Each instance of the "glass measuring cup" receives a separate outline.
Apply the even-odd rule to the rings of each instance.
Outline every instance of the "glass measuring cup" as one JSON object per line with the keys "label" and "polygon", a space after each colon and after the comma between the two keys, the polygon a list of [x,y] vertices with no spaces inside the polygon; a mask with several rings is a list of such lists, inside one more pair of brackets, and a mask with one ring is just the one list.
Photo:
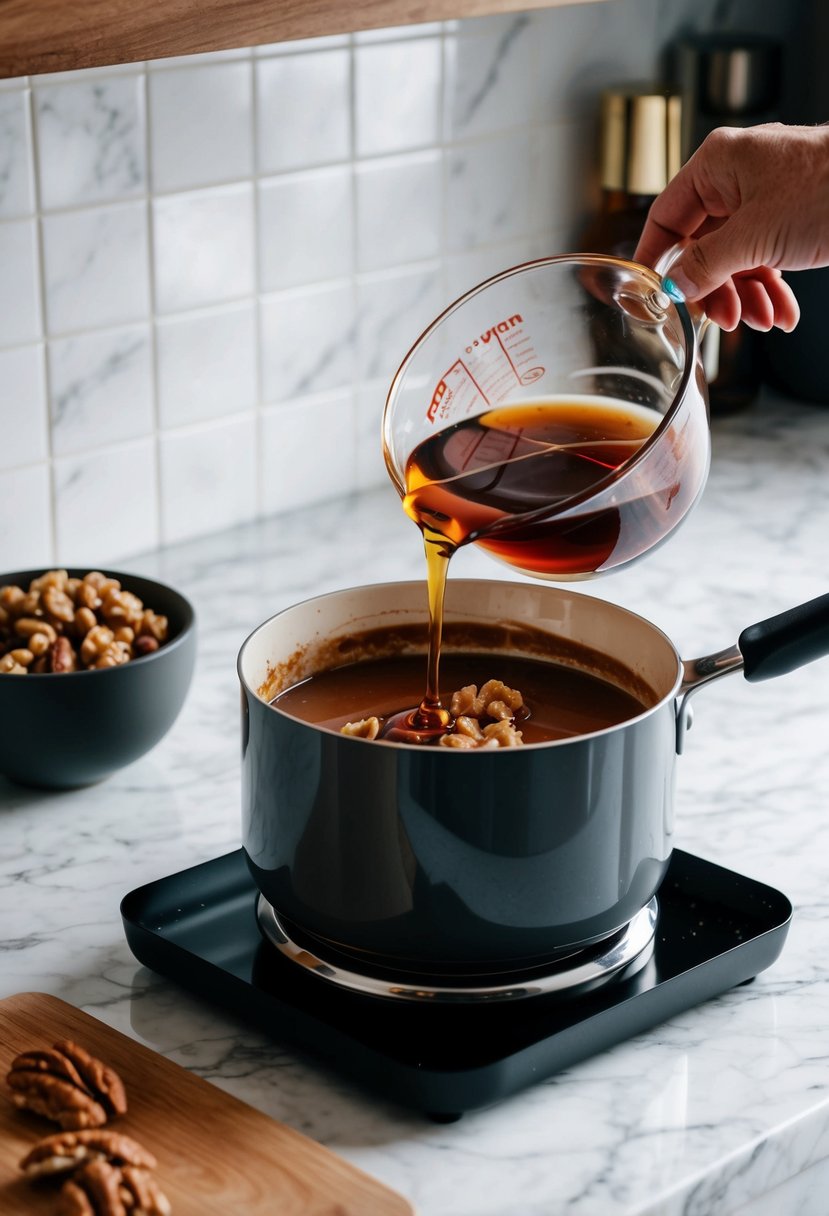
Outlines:
{"label": "glass measuring cup", "polygon": [[[383,416],[383,446],[387,469],[408,511],[432,541],[444,538],[447,551],[472,541],[523,573],[557,581],[588,577],[628,565],[665,540],[688,514],[705,484],[711,455],[707,397],[699,342],[705,318],[692,318],[685,304],[665,291],[658,273],[635,263],[604,255],[578,254],[541,259],[508,269],[480,284],[447,308],[425,331],[405,357],[391,384]],[[551,410],[562,423],[558,430],[545,427]]]}

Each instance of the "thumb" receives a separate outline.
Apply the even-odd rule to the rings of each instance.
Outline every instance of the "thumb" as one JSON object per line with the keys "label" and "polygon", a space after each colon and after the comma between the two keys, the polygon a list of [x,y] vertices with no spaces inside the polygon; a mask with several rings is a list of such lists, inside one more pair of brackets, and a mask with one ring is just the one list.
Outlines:
{"label": "thumb", "polygon": [[692,241],[668,271],[670,278],[687,299],[696,300],[705,297],[722,285],[736,273],[753,268],[756,264],[756,246],[750,235],[735,218],[731,218],[715,230]]}

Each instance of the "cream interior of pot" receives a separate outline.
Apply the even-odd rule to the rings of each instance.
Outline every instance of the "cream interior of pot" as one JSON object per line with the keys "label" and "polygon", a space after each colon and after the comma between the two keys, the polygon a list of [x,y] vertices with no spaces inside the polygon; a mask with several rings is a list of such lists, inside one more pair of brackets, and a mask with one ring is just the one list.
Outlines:
{"label": "cream interior of pot", "polygon": [[[676,692],[681,678],[681,661],[671,641],[652,623],[618,606],[568,589],[488,580],[449,580],[446,599],[447,649],[466,649],[464,624],[469,624],[469,639],[488,635],[486,627],[497,626],[510,653],[571,664],[612,683],[639,698],[648,710]],[[239,672],[247,687],[268,702],[293,685],[321,671],[347,663],[385,656],[377,648],[377,636],[382,638],[386,653],[425,652],[426,592],[422,582],[373,585],[336,592],[293,606],[267,621],[252,634],[240,653]]]}

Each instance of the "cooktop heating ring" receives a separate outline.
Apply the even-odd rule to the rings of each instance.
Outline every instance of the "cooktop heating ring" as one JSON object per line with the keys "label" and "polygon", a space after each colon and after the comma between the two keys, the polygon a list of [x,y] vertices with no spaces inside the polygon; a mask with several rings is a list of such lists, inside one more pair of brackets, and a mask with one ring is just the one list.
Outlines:
{"label": "cooktop heating ring", "polygon": [[492,977],[470,976],[467,983],[446,983],[445,977],[438,981],[435,977],[414,975],[394,977],[387,973],[368,975],[322,957],[293,940],[272,905],[260,894],[257,904],[257,921],[264,936],[284,957],[325,982],[366,995],[430,1004],[479,1004],[517,1000],[553,993],[586,993],[624,971],[626,975],[634,975],[652,956],[659,907],[655,897],[624,927],[594,947],[579,951],[558,962],[520,973],[512,973],[505,982],[490,982]]}

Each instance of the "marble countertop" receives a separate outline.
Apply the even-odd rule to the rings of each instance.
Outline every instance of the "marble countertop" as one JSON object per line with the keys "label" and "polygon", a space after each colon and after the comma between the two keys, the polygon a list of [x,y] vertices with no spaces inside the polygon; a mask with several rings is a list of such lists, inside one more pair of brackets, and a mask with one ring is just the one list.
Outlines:
{"label": "marble countertop", "polygon": [[[421,541],[389,489],[143,556],[121,565],[175,584],[193,599],[200,617],[199,658],[192,692],[174,729],[149,755],[93,789],[48,795],[0,782],[0,996],[28,990],[51,991],[320,1142],[408,1196],[421,1216],[654,1216],[820,1212],[821,1164],[829,1154],[829,745],[829,662],[819,662],[771,682],[752,686],[736,675],[698,694],[694,728],[679,766],[677,844],[784,891],[796,908],[783,955],[750,986],[734,990],[489,1109],[442,1127],[375,1098],[139,966],[126,946],[119,915],[120,898],[136,886],[239,847],[238,648],[250,630],[275,611],[317,593],[361,583],[423,576]],[[585,588],[649,617],[672,637],[685,658],[730,646],[746,625],[826,591],[825,561],[829,520],[829,412],[768,397],[742,416],[715,421],[713,469],[702,502],[677,536],[644,563]],[[455,558],[453,576],[513,577],[472,548]]]}

